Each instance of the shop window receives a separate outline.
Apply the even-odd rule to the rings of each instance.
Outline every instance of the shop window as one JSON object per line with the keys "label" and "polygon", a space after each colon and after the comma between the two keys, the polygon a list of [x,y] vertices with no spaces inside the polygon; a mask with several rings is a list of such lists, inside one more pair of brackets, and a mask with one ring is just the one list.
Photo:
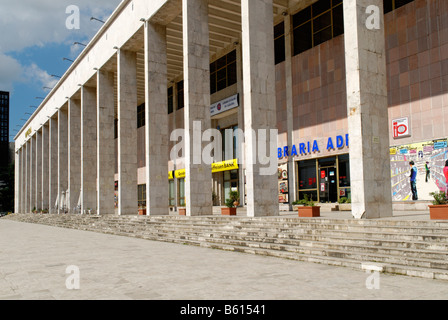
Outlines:
{"label": "shop window", "polygon": [[275,59],[275,64],[281,63],[281,62],[285,61],[285,31],[284,22],[281,22],[274,27],[274,39]]}
{"label": "shop window", "polygon": [[178,196],[178,205],[182,207],[185,206],[185,178],[180,178],[182,179],[178,179]]}
{"label": "shop window", "polygon": [[230,193],[230,191],[238,191],[238,180],[239,182],[238,174],[238,170],[234,170],[230,171],[225,171],[224,174],[224,186],[223,190],[224,194],[223,197],[225,200],[229,199]]}
{"label": "shop window", "polygon": [[[238,158],[239,156],[238,146],[239,146],[238,136],[236,133],[237,128],[238,130],[238,126],[233,126],[221,130],[222,142],[222,155],[223,161],[228,160],[232,160]],[[232,149],[226,151],[226,148],[227,138],[230,138],[229,133],[225,134],[227,130],[233,130],[232,138],[230,139],[233,139],[232,145]],[[229,137],[226,137],[226,135],[229,135]],[[229,152],[232,151],[232,154]]]}
{"label": "shop window", "polygon": [[170,180],[169,183],[169,206],[175,206],[175,182],[174,180]]}
{"label": "shop window", "polygon": [[171,114],[173,111],[174,106],[173,91],[173,87],[169,87],[171,88],[168,88],[167,93],[168,110],[168,114]]}
{"label": "shop window", "polygon": [[210,64],[210,93],[213,94],[234,84],[237,82],[236,54],[236,50],[233,51],[215,61]]}
{"label": "shop window", "polygon": [[141,184],[143,185],[138,185],[138,206],[141,207],[141,206],[145,207],[146,205],[146,184]]}
{"label": "shop window", "polygon": [[184,106],[184,85],[183,81],[181,81],[177,83],[177,110],[182,109]]}
{"label": "shop window", "polygon": [[293,49],[294,55],[296,55],[314,47],[335,37],[342,34],[344,29],[342,0],[321,0],[292,16],[293,26]]}
{"label": "shop window", "polygon": [[137,107],[137,128],[139,128],[145,126],[145,102]]}

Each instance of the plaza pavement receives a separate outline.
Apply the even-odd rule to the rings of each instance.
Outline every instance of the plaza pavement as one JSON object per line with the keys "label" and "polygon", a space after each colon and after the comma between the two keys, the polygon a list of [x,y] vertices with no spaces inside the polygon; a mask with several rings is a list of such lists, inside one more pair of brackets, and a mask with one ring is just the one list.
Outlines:
{"label": "plaza pavement", "polygon": [[[40,300],[45,299],[68,300],[80,299],[97,300],[101,299],[140,300],[280,300],[321,299],[352,300],[396,299],[401,300],[448,299],[448,282],[444,281],[385,274],[379,274],[379,289],[368,289],[365,284],[369,274],[347,268],[300,262],[270,257],[223,251],[191,246],[167,243],[33,224],[17,222],[1,218],[0,223],[0,300]],[[67,267],[73,265],[79,268],[79,290],[68,290],[65,281],[74,274],[66,273]]]}

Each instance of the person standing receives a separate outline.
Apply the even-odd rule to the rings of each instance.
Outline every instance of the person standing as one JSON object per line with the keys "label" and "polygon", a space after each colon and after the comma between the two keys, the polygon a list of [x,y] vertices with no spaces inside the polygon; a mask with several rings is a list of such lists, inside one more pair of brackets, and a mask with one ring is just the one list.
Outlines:
{"label": "person standing", "polygon": [[410,161],[409,163],[411,167],[410,180],[411,189],[412,193],[412,200],[418,200],[417,189],[416,185],[417,175],[417,168],[415,165],[414,161]]}
{"label": "person standing", "polygon": [[430,178],[430,173],[429,162],[426,162],[425,166],[426,174],[425,182],[429,182],[428,181]]}

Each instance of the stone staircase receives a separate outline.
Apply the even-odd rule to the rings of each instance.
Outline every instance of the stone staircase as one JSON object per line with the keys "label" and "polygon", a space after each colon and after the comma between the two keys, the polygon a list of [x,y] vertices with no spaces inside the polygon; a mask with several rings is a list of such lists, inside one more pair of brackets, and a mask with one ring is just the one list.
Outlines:
{"label": "stone staircase", "polygon": [[448,221],[367,220],[287,217],[260,217],[256,218],[212,216],[196,217],[174,216],[153,217],[149,216],[110,216],[27,214],[15,214],[2,218],[12,220],[102,233],[205,247],[224,250],[270,256],[308,262],[362,269],[364,265],[381,266],[382,272],[428,278],[448,280]]}

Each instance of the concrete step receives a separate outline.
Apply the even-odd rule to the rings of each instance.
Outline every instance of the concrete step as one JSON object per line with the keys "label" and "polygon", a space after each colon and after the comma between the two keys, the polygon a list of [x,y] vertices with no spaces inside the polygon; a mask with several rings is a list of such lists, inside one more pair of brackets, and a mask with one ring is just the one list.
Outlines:
{"label": "concrete step", "polygon": [[354,220],[308,219],[275,217],[261,218],[235,217],[190,217],[168,216],[159,217],[137,216],[86,216],[64,215],[30,215],[11,215],[6,218],[20,221],[110,234],[177,243],[285,258],[303,261],[360,268],[361,264],[374,262],[384,264],[384,271],[388,272],[448,280],[448,224],[444,222],[422,221]]}

